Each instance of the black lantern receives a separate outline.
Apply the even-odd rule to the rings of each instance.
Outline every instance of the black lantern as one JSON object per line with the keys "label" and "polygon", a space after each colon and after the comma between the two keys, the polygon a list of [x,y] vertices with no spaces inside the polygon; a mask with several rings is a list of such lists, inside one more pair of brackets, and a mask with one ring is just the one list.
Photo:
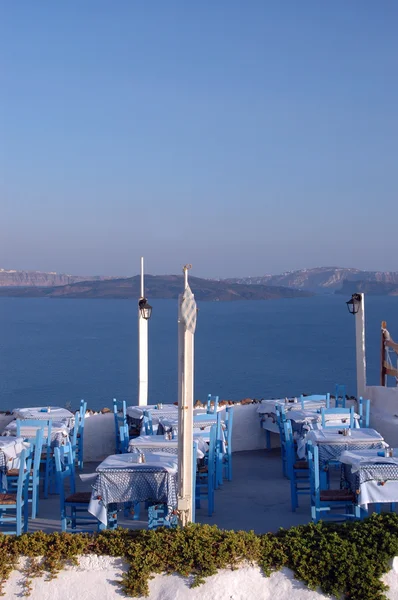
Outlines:
{"label": "black lantern", "polygon": [[141,313],[141,315],[145,320],[149,320],[151,316],[152,311],[152,307],[148,302],[146,298],[141,298],[139,301],[139,309]]}
{"label": "black lantern", "polygon": [[356,314],[358,313],[361,301],[361,296],[359,293],[355,293],[350,300],[346,302],[347,306],[348,309],[351,314]]}

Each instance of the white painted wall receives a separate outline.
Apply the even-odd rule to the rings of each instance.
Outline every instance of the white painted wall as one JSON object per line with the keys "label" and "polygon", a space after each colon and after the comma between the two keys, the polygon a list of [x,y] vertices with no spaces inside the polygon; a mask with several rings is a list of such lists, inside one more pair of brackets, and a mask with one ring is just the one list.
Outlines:
{"label": "white painted wall", "polygon": [[[98,414],[87,417],[85,422],[84,445],[84,460],[88,462],[93,461],[99,461],[114,453],[115,443],[114,418],[112,413]],[[257,412],[258,404],[251,404],[249,405],[234,405],[234,413],[232,447],[234,452],[248,450],[265,449],[265,432],[261,429],[259,416]]]}
{"label": "white painted wall", "polygon": [[100,461],[104,459],[108,456],[115,453],[115,426],[113,413],[108,413],[104,414],[96,414],[86,417],[85,421],[84,442],[84,460],[88,462],[93,461]]}
{"label": "white painted wall", "polygon": [[398,448],[398,388],[391,388],[380,386],[368,386],[366,392],[366,397],[370,399],[371,403],[370,410],[370,426],[380,432],[383,436],[386,442],[394,448]]}
{"label": "white painted wall", "polygon": [[[286,568],[265,578],[259,567],[243,566],[236,570],[220,570],[217,574],[206,579],[204,584],[196,588],[189,588],[189,580],[175,575],[156,575],[149,583],[150,594],[149,600],[290,600],[333,600],[334,597],[327,596],[317,591],[309,590],[302,582],[295,580],[292,572]],[[121,579],[121,574],[128,569],[121,559],[91,555],[80,557],[78,566],[71,566],[59,573],[56,579],[47,582],[44,577],[33,578],[30,600],[115,600],[125,597],[116,581]],[[21,559],[20,569],[13,572],[5,585],[4,591],[6,600],[20,599],[22,590],[21,583],[23,578],[20,570],[25,562]],[[395,558],[390,572],[381,579],[391,588],[386,594],[388,600],[398,600],[398,558]]]}
{"label": "white painted wall", "polygon": [[[115,439],[114,420],[113,413],[100,413],[85,417],[84,445],[84,460],[87,462],[99,462],[115,452]],[[265,449],[265,432],[261,429],[259,416],[257,412],[258,404],[250,404],[246,405],[234,405],[233,435],[232,442],[233,451],[240,451],[261,449]],[[0,415],[0,432],[12,420],[12,416]]]}

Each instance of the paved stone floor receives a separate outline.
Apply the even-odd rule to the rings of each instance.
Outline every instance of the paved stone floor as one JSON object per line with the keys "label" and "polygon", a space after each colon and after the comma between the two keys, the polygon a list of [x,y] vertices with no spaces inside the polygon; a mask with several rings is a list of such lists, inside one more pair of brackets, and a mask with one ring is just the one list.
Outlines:
{"label": "paved stone floor", "polygon": [[[300,497],[300,507],[294,514],[290,509],[290,488],[288,480],[283,477],[279,448],[269,451],[264,450],[233,453],[233,482],[225,481],[221,489],[215,491],[215,509],[212,517],[208,517],[206,502],[202,502],[202,507],[196,511],[196,522],[214,524],[223,529],[250,530],[260,533],[271,531],[275,532],[281,527],[287,528],[294,525],[307,523],[310,519],[309,500],[307,496]],[[59,496],[52,495],[46,500],[41,497],[39,505],[39,518],[30,521],[29,531],[43,530],[48,531],[60,530],[59,509]],[[133,528],[147,527],[146,520],[135,521],[131,518],[125,518],[123,512],[119,512],[118,522],[121,526]],[[78,473],[76,479],[77,491],[90,491],[90,483],[81,481]],[[86,463],[83,473],[93,473],[98,463]],[[142,519],[146,519],[146,512],[142,508]]]}

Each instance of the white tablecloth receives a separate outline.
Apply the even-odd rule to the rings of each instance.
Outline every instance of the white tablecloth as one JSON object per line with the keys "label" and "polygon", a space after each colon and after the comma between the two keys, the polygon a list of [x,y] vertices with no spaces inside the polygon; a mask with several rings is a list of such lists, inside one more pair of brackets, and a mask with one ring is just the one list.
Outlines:
{"label": "white tablecloth", "polygon": [[380,451],[376,449],[362,449],[358,451],[352,451],[348,450],[343,452],[340,457],[340,461],[345,465],[345,474],[352,487],[359,488],[351,490],[357,493],[359,490],[358,499],[358,503],[365,508],[372,503],[387,503],[398,502],[398,456],[389,457],[379,456]]}
{"label": "white tablecloth", "polygon": [[356,449],[377,447],[382,448],[385,444],[383,437],[376,430],[364,428],[358,429],[349,429],[350,435],[344,436],[336,430],[332,428],[325,428],[320,430],[313,429],[304,437],[298,440],[297,447],[297,451],[299,458],[305,458],[305,447],[307,442],[310,441],[314,444],[320,446],[320,459],[326,459],[326,455],[330,454],[329,459],[333,459],[339,460],[340,455],[343,451],[351,448]]}
{"label": "white tablecloth", "polygon": [[69,428],[73,427],[74,421],[74,414],[65,408],[53,406],[50,406],[50,412],[48,412],[48,406],[44,407],[17,408],[12,411],[12,413],[16,419],[23,419],[50,420],[64,423]]}
{"label": "white tablecloth", "polygon": [[142,419],[144,411],[150,412],[152,419],[153,424],[158,424],[160,418],[175,418],[178,414],[178,407],[173,404],[163,404],[161,408],[157,408],[157,405],[135,406],[129,406],[126,410],[127,416],[133,419]]}
{"label": "white tablecloth", "polygon": [[[69,438],[69,429],[64,423],[53,421],[51,428],[51,441],[53,446],[59,446],[68,442]],[[26,426],[21,425],[20,433],[22,438],[26,438],[30,439],[35,438],[38,427]],[[17,430],[17,425],[15,421],[13,421],[7,425],[2,434],[4,436],[16,436]],[[48,435],[47,426],[44,429],[44,436]]]}
{"label": "white tablecloth", "polygon": [[323,429],[310,431],[307,436],[307,441],[311,441],[315,444],[343,444],[370,443],[383,441],[383,438],[380,433],[373,429],[365,428],[350,430],[351,435],[345,436],[330,428],[325,428]]}
{"label": "white tablecloth", "polygon": [[[161,436],[153,435],[155,436],[140,436],[130,440],[128,450],[130,452],[137,452],[140,450],[143,452],[155,452],[159,451],[175,455],[178,453],[178,440],[176,439],[168,440]],[[198,442],[197,458],[199,459],[203,458],[208,448],[208,439],[204,436],[196,436],[194,432],[194,441]]]}
{"label": "white tablecloth", "polygon": [[88,510],[92,514],[101,522],[106,525],[108,520],[108,505],[151,500],[162,502],[174,507],[177,502],[177,457],[170,454],[159,453],[147,454],[145,463],[137,463],[138,455],[134,454],[125,454],[111,455],[100,464],[96,470],[97,477],[93,485],[93,491]]}
{"label": "white tablecloth", "polygon": [[0,437],[0,463],[1,485],[2,489],[6,490],[7,488],[6,472],[10,469],[19,468],[20,464],[19,457],[23,450],[29,448],[29,444],[25,442],[22,437],[10,437],[6,436],[4,437]]}

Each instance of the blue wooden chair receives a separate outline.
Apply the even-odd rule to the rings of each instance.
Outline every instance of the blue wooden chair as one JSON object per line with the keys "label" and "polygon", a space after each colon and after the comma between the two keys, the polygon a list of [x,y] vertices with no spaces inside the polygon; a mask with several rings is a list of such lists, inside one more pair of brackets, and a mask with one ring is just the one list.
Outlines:
{"label": "blue wooden chair", "polygon": [[226,434],[225,438],[226,451],[223,457],[224,468],[225,472],[225,476],[228,481],[232,481],[232,439],[233,417],[234,411],[233,407],[227,407],[226,410],[225,426],[226,428],[225,432]]}
{"label": "blue wooden chair", "polygon": [[44,493],[44,498],[48,498],[50,487],[51,479],[54,471],[53,456],[51,444],[52,440],[52,420],[42,420],[28,419],[24,420],[16,419],[17,431],[17,436],[23,436],[23,427],[35,427],[43,430],[43,436],[42,451],[40,463],[42,470],[40,470],[40,477],[43,481]]}
{"label": "blue wooden chair", "polygon": [[120,439],[119,435],[120,431],[120,427],[127,424],[127,414],[126,410],[127,410],[125,401],[119,401],[113,398],[113,407],[115,430],[115,453],[121,453],[120,446]]}
{"label": "blue wooden chair", "polygon": [[[54,454],[60,501],[61,531],[75,533],[75,532],[92,531],[88,529],[81,528],[87,525],[96,525],[99,531],[99,521],[94,517],[88,513],[88,508],[91,497],[91,492],[76,492],[75,485],[75,457],[70,443],[66,445],[54,448]],[[65,482],[67,479],[69,483],[69,495],[65,496]]]}
{"label": "blue wooden chair", "polygon": [[361,396],[359,399],[359,405],[358,407],[360,419],[359,418],[360,427],[368,428],[370,423],[370,400],[368,399],[364,400]]}
{"label": "blue wooden chair", "polygon": [[[28,502],[32,504],[31,517],[34,520],[37,516],[38,512],[39,494],[40,472],[41,456],[42,452],[44,428],[38,428],[37,430],[35,440],[30,440],[32,455],[32,468],[29,474],[28,491]],[[17,488],[19,473],[19,468],[7,470],[7,476],[8,490],[10,491]]]}
{"label": "blue wooden chair", "polygon": [[154,435],[152,416],[152,415],[150,411],[143,411],[143,420],[145,432],[145,435]]}
{"label": "blue wooden chair", "polygon": [[20,535],[27,532],[28,528],[28,495],[29,475],[32,463],[31,450],[23,450],[20,456],[20,463],[16,488],[16,493],[0,493],[0,526],[10,527],[13,523],[16,526],[10,530],[1,530],[1,534],[13,534]]}
{"label": "blue wooden chair", "polygon": [[343,385],[336,384],[335,389],[335,406],[336,408],[340,406],[340,400],[341,402],[341,407],[344,408],[346,407],[346,387],[347,386]]}
{"label": "blue wooden chair", "polygon": [[286,421],[286,412],[283,406],[279,405],[276,405],[276,422],[278,426],[280,435],[280,444],[281,448],[282,468],[283,474],[286,478],[288,475],[287,465],[286,448],[286,442],[285,437],[284,424]]}
{"label": "blue wooden chair", "polygon": [[[321,408],[321,415],[322,423],[321,421],[322,428],[332,428],[336,429],[347,428],[353,429],[355,425],[354,418],[354,408],[352,407],[350,408]],[[341,415],[345,417],[345,422],[343,421],[338,424],[330,424],[331,420],[333,420],[333,415],[339,416]],[[326,419],[327,415],[332,419]]]}
{"label": "blue wooden chair", "polygon": [[126,453],[128,452],[129,440],[129,432],[128,425],[126,424],[122,426],[121,425],[119,432],[120,445],[120,449],[121,453]]}
{"label": "blue wooden chair", "polygon": [[210,441],[208,453],[204,460],[204,464],[197,469],[196,486],[195,500],[196,508],[200,508],[202,499],[206,498],[208,505],[208,516],[212,516],[214,509],[214,499],[216,470],[216,455],[217,433],[217,425],[215,424],[211,426],[210,433]]}
{"label": "blue wooden chair", "polygon": [[291,496],[291,505],[293,513],[299,505],[298,498],[299,495],[310,495],[310,489],[309,468],[307,460],[299,460],[296,455],[291,421],[287,419],[283,424],[285,434],[286,454],[287,472],[290,480]]}
{"label": "blue wooden chair", "polygon": [[301,394],[300,398],[302,409],[303,410],[309,409],[308,406],[306,408],[306,403],[316,402],[320,402],[325,401],[326,404],[326,408],[330,408],[330,393],[329,393],[321,395],[317,394],[305,396]]}
{"label": "blue wooden chair", "polygon": [[207,401],[207,411],[206,409],[207,414],[213,414],[217,413],[219,401],[219,396],[213,396],[215,395],[208,394]]}
{"label": "blue wooden chair", "polygon": [[[321,489],[320,480],[319,457],[318,446],[308,442],[307,447],[307,453],[310,478],[311,516],[313,521],[317,522],[321,519],[348,520],[362,518],[362,512],[357,502],[356,494],[347,489],[329,489],[325,490]],[[340,511],[335,514],[334,510]]]}
{"label": "blue wooden chair", "polygon": [[[84,434],[85,422],[87,406],[87,402],[82,399],[80,403],[79,416],[79,421],[77,433],[77,437],[76,444],[77,446],[76,451],[78,468],[82,471],[84,464]],[[76,416],[75,418],[75,429],[76,427]]]}

